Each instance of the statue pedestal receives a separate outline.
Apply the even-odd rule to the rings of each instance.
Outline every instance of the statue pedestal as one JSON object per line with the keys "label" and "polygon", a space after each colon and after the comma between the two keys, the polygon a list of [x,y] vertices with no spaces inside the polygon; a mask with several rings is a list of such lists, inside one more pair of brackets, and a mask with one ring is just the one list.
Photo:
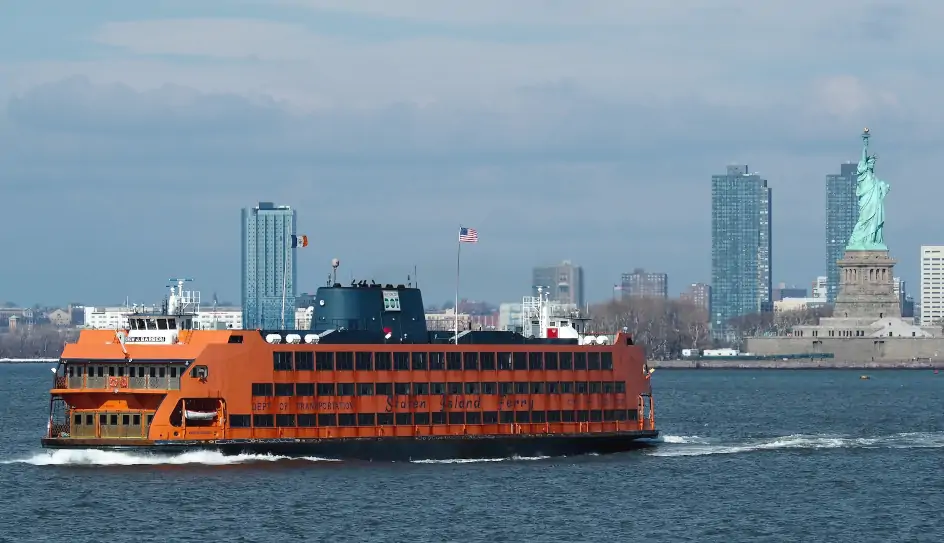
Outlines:
{"label": "statue pedestal", "polygon": [[889,257],[887,250],[877,251],[847,250],[843,258],[837,261],[840,271],[840,285],[833,312],[833,318],[867,319],[876,320],[886,317],[901,318],[901,309],[899,299],[895,293],[894,284],[893,268],[897,261]]}

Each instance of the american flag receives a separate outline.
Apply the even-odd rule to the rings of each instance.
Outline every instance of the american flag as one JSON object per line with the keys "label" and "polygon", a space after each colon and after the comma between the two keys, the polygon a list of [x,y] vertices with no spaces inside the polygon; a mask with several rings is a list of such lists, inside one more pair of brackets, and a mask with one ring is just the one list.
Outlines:
{"label": "american flag", "polygon": [[476,243],[478,240],[477,232],[475,229],[464,227],[460,227],[459,238],[459,242]]}

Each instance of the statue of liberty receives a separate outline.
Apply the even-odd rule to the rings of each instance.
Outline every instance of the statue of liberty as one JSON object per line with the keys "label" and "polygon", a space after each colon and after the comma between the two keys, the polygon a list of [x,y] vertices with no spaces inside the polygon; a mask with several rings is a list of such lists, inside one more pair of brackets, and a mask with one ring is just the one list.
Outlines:
{"label": "statue of liberty", "polygon": [[885,216],[884,209],[884,199],[890,188],[888,183],[876,177],[874,173],[874,168],[877,155],[868,155],[869,129],[865,128],[862,135],[863,143],[862,155],[857,168],[857,185],[856,194],[858,202],[858,219],[845,250],[862,251],[887,251],[887,247],[884,242],[883,232]]}

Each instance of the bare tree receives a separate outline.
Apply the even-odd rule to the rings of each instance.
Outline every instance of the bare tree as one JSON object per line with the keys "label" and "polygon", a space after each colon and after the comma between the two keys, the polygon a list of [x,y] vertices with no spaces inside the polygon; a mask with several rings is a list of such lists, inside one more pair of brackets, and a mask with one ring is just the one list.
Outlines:
{"label": "bare tree", "polygon": [[66,343],[75,341],[78,336],[78,330],[70,329],[61,329],[50,326],[34,326],[31,332],[16,330],[0,334],[0,357],[19,358],[55,358],[60,356]]}
{"label": "bare tree", "polygon": [[704,348],[709,346],[708,321],[707,311],[686,301],[657,298],[632,298],[627,300],[613,301],[594,307],[592,312],[594,316],[593,325],[598,331],[611,333],[624,330],[632,335],[635,343],[644,347],[650,359],[668,359],[680,357],[682,349],[693,348]]}

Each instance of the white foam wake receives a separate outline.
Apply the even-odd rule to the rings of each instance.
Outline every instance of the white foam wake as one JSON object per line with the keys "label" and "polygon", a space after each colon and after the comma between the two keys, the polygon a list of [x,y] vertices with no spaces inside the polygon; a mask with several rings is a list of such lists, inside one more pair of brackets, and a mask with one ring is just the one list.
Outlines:
{"label": "white foam wake", "polygon": [[474,463],[493,462],[516,461],[533,461],[551,458],[550,456],[539,456],[529,457],[514,456],[506,458],[468,459],[452,459],[430,460],[414,460],[410,463],[423,464],[457,464]]}
{"label": "white foam wake", "polygon": [[227,456],[217,451],[195,451],[172,455],[168,455],[85,449],[76,450],[60,450],[38,453],[28,458],[0,461],[0,464],[28,464],[38,466],[63,466],[70,465],[103,466],[171,465],[179,465],[198,464],[214,466],[241,464],[256,462],[272,462],[286,460],[305,460],[315,462],[336,460],[314,457],[294,457],[271,455],[245,454]]}
{"label": "white foam wake", "polygon": [[669,457],[686,456],[700,456],[718,454],[732,454],[763,451],[795,449],[817,450],[822,449],[855,448],[878,449],[944,448],[944,432],[918,432],[916,433],[901,433],[883,436],[865,437],[855,437],[839,435],[809,435],[801,434],[761,439],[755,439],[732,443],[716,442],[695,436],[663,436],[663,442],[671,446],[663,446],[649,452],[651,456]]}

